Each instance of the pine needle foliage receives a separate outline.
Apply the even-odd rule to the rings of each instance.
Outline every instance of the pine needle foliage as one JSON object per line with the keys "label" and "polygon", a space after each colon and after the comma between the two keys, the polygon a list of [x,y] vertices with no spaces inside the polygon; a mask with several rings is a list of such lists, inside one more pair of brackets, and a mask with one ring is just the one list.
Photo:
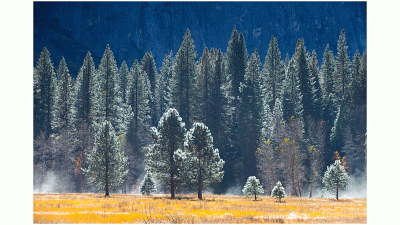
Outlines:
{"label": "pine needle foliage", "polygon": [[271,193],[271,197],[276,198],[274,199],[279,199],[279,202],[281,202],[281,199],[287,196],[285,192],[285,190],[283,186],[279,180],[276,185],[274,187]]}
{"label": "pine needle foliage", "polygon": [[242,191],[246,196],[246,197],[255,195],[254,196],[255,198],[256,201],[257,199],[257,194],[261,195],[262,194],[264,193],[264,190],[258,179],[254,176],[250,176],[247,180],[245,185]]}
{"label": "pine needle foliage", "polygon": [[336,160],[335,163],[327,167],[327,170],[324,175],[322,182],[324,186],[324,190],[326,190],[331,193],[335,195],[338,201],[338,197],[339,189],[344,190],[348,188],[349,182],[349,177],[346,172],[343,166],[341,165],[340,160]]}

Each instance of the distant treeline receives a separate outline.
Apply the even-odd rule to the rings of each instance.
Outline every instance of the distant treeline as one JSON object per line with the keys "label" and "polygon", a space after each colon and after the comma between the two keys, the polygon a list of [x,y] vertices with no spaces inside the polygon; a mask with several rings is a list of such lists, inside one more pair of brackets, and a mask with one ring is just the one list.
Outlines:
{"label": "distant treeline", "polygon": [[291,195],[303,196],[305,191],[321,184],[320,180],[325,168],[339,158],[346,163],[347,172],[352,176],[362,176],[366,171],[366,95],[367,57],[366,50],[362,55],[357,51],[351,60],[347,53],[347,44],[344,30],[340,33],[336,54],[326,45],[321,68],[318,63],[316,51],[307,52],[303,38],[298,40],[291,58],[287,54],[283,61],[276,37],[272,36],[263,65],[256,49],[249,59],[243,34],[234,28],[225,53],[218,49],[204,49],[200,58],[196,60],[197,53],[189,29],[184,35],[180,48],[176,54],[171,53],[165,56],[161,67],[157,68],[151,52],[147,52],[139,63],[138,59],[129,67],[124,60],[118,69],[112,50],[107,46],[99,65],[95,65],[89,51],[76,78],[72,80],[64,57],[56,68],[47,49],[43,48],[34,70],[34,188],[39,188],[45,181],[46,174],[50,171],[55,174],[58,185],[54,191],[63,192],[82,192],[94,190],[87,181],[82,169],[88,167],[88,154],[93,149],[96,132],[103,121],[108,120],[114,129],[129,163],[129,171],[120,187],[114,191],[129,192],[139,184],[144,172],[146,152],[145,147],[153,144],[150,127],[157,127],[161,116],[170,108],[176,108],[188,131],[195,122],[202,122],[208,127],[213,138],[214,147],[218,149],[220,156],[225,162],[223,182],[211,185],[215,193],[224,193],[231,187],[238,186],[242,187],[249,176],[258,176],[268,195],[277,181],[281,181]]}

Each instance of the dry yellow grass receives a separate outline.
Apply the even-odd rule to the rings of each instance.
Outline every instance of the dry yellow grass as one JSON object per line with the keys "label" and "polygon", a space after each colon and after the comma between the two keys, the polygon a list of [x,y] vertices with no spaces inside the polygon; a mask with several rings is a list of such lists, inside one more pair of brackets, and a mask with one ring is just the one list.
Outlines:
{"label": "dry yellow grass", "polygon": [[139,195],[113,195],[107,198],[99,194],[34,194],[33,217],[35,223],[182,223],[283,223],[367,223],[367,199],[350,199],[336,201],[332,199],[318,198],[308,198],[288,197],[284,198],[282,203],[277,203],[272,197],[262,197],[255,201],[251,198],[238,196],[216,195],[204,195],[205,200],[201,201],[197,199],[195,195],[187,195],[172,199],[165,195],[159,195],[147,197]]}

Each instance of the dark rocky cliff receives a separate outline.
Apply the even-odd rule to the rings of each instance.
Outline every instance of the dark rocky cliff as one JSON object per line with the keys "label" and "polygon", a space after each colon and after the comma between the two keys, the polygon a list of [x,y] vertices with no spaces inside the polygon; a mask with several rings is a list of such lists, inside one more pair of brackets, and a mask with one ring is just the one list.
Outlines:
{"label": "dark rocky cliff", "polygon": [[303,2],[299,3],[277,2],[196,2],[186,3],[178,2],[53,2],[34,2],[34,62],[45,45],[49,50],[53,61],[56,66],[63,55],[66,59],[72,76],[76,76],[85,56],[87,51],[91,52],[97,66],[107,44],[109,44],[116,58],[119,67],[124,59],[130,67],[136,58],[140,61],[146,51],[152,51],[158,68],[162,65],[163,56],[172,50],[176,53],[182,40],[184,32],[189,28],[199,57],[205,46],[219,48],[225,53],[233,27],[244,34],[249,55],[257,48],[263,62],[272,35],[277,36],[283,59],[288,52],[292,56],[298,38],[304,38],[306,47],[308,51],[316,50],[321,65],[322,55],[327,43],[336,55],[336,47],[341,28],[345,29],[348,46],[348,51],[351,59],[357,49],[362,53],[366,48],[366,2]]}

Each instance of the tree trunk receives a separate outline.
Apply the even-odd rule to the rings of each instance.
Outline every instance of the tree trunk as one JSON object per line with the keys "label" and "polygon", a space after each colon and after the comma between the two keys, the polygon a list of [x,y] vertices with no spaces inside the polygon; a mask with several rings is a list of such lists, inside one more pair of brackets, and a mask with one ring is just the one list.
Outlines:
{"label": "tree trunk", "polygon": [[336,200],[338,200],[338,193],[339,187],[339,183],[337,183],[336,192]]}
{"label": "tree trunk", "polygon": [[256,193],[255,196],[255,202],[257,200],[256,197]]}
{"label": "tree trunk", "polygon": [[198,199],[201,200],[202,200],[202,182],[201,171],[200,169],[200,174],[198,184]]}

